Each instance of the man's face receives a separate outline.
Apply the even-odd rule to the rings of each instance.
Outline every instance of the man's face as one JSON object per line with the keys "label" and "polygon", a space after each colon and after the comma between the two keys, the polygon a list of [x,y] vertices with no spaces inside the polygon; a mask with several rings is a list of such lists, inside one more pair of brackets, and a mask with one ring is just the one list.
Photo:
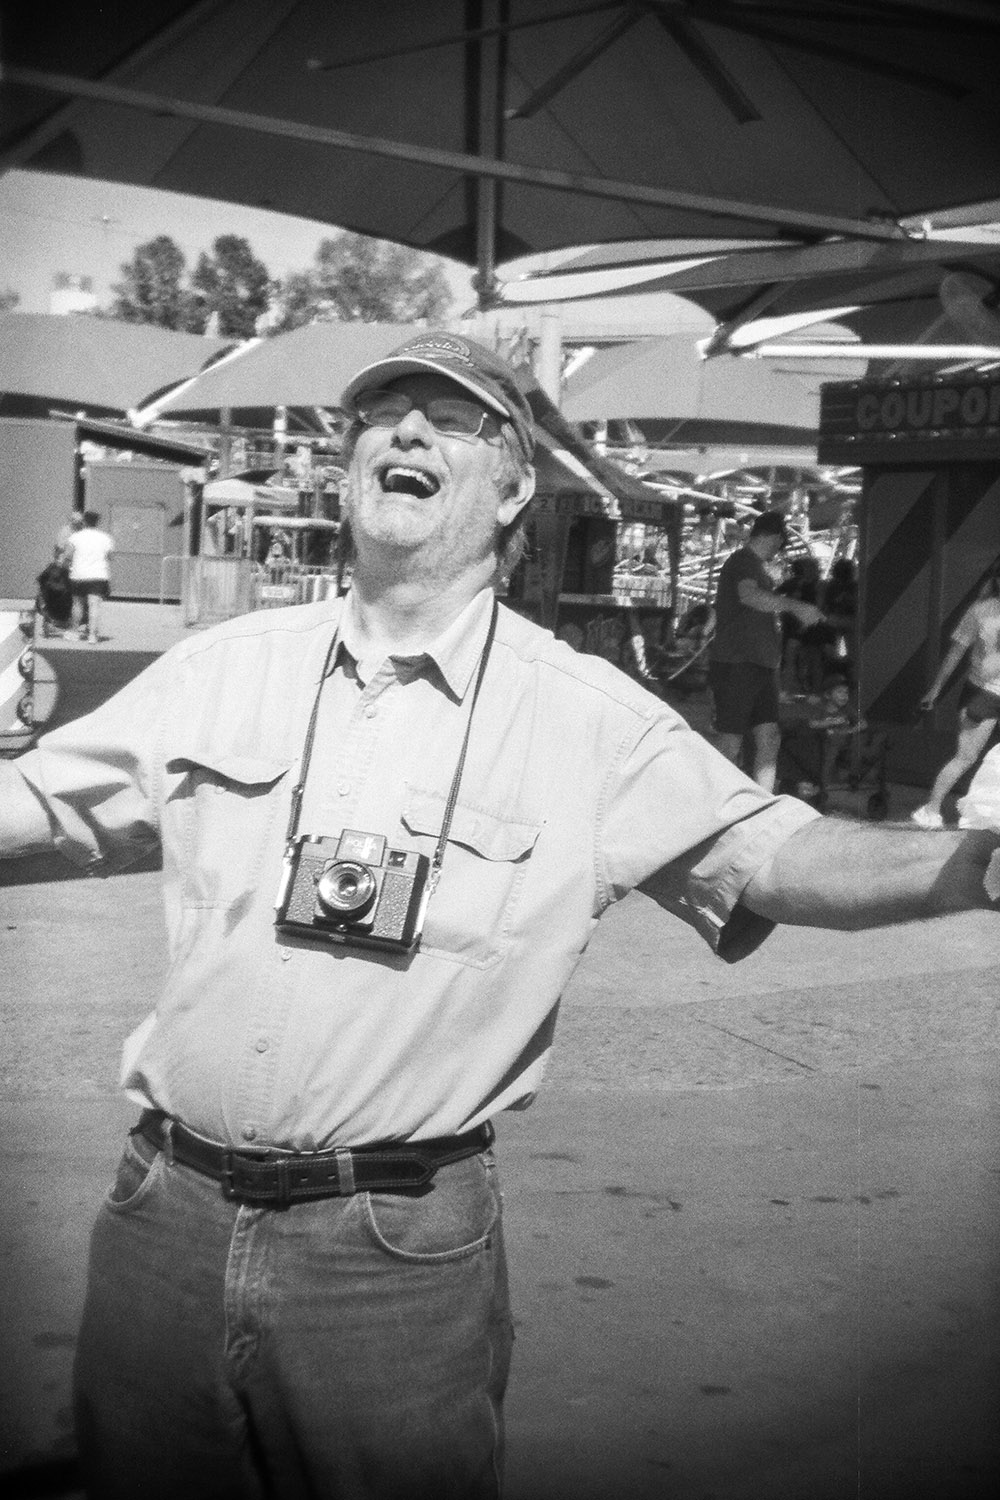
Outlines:
{"label": "man's face", "polygon": [[[396,552],[399,564],[416,559],[428,577],[456,575],[494,556],[497,530],[513,520],[532,492],[530,483],[511,496],[501,493],[500,480],[507,467],[495,420],[478,437],[438,433],[427,418],[421,406],[435,397],[460,397],[480,405],[471,394],[441,375],[429,373],[401,377],[384,388],[407,394],[415,404],[412,410],[390,427],[367,427],[360,433],[350,465],[347,488],[347,513],[360,563],[377,553]],[[495,416],[484,404],[481,410]]]}

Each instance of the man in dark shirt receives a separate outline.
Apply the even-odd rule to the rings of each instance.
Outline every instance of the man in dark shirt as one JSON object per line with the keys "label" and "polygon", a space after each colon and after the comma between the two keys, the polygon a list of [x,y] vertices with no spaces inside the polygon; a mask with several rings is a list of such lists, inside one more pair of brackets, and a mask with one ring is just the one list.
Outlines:
{"label": "man in dark shirt", "polygon": [[779,672],[781,656],[780,614],[787,611],[797,616],[804,627],[816,624],[823,616],[815,605],[777,595],[769,567],[787,541],[785,522],[779,513],[770,511],[755,518],[748,541],[728,558],[720,573],[715,603],[716,629],[709,651],[709,679],[715,706],[716,743],[723,754],[736,763],[747,732],[753,738],[752,778],[768,791],[774,790],[779,744]]}

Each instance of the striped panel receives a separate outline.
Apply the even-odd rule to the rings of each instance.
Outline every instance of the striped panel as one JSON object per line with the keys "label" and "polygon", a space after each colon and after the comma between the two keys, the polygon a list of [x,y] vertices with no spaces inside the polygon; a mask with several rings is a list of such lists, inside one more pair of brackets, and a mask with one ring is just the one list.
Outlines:
{"label": "striped panel", "polygon": [[1000,473],[995,463],[943,464],[939,470],[867,470],[864,504],[862,571],[863,575],[861,694],[865,711],[874,719],[892,723],[914,723],[920,698],[940,661],[957,618],[977,594],[985,576],[1000,555]]}
{"label": "striped panel", "polygon": [[867,475],[863,503],[861,694],[863,710],[874,719],[889,722],[911,721],[923,686],[922,662],[913,658],[923,649],[931,607],[932,559],[937,474],[932,471],[875,471]]}
{"label": "striped panel", "polygon": [[18,662],[28,643],[20,627],[21,613],[16,611],[0,611],[0,733],[22,733],[26,727],[16,711],[28,685],[19,669]]}

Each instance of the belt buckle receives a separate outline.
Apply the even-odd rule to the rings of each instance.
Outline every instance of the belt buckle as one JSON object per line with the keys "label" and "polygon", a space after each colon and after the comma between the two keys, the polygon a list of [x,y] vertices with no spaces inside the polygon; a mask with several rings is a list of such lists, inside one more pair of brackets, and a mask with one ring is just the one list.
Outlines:
{"label": "belt buckle", "polygon": [[247,1154],[226,1149],[220,1173],[220,1183],[223,1195],[227,1200],[241,1203],[247,1206],[288,1208],[292,1201],[289,1160],[281,1158],[271,1161],[261,1155],[260,1164],[274,1168],[275,1183],[273,1188],[256,1184],[251,1178],[241,1183],[237,1181],[240,1163],[248,1161]]}

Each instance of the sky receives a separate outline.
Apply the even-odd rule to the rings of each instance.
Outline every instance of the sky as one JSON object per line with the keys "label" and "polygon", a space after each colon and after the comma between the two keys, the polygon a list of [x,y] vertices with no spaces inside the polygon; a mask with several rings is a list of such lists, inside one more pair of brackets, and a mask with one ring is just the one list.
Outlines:
{"label": "sky", "polygon": [[[0,177],[0,291],[13,290],[20,294],[17,312],[48,312],[53,277],[61,272],[92,277],[99,303],[109,302],[111,284],[120,279],[120,264],[129,260],[138,245],[160,234],[169,234],[185,253],[192,270],[200,252],[209,250],[216,236],[233,233],[244,236],[274,278],[309,267],[321,240],[337,231],[330,226],[262,210],[154,190],[52,174],[14,170]],[[470,269],[457,265],[449,274],[457,309],[473,301]]]}

